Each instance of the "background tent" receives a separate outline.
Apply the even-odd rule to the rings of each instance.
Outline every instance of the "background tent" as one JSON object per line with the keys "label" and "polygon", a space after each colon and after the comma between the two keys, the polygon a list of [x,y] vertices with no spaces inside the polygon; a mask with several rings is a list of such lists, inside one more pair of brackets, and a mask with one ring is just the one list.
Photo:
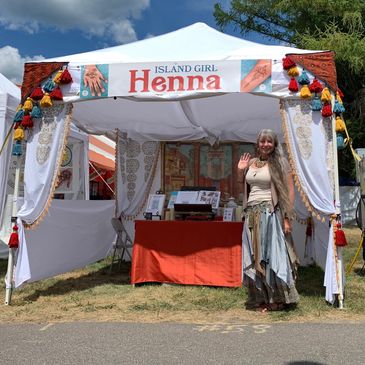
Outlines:
{"label": "background tent", "polygon": [[[81,129],[90,133],[117,132],[117,173],[118,187],[116,214],[121,214],[132,236],[133,220],[140,216],[149,193],[159,189],[161,183],[159,141],[208,141],[212,144],[222,141],[241,141],[254,142],[258,131],[263,128],[273,129],[288,146],[290,161],[295,174],[298,193],[303,202],[296,207],[300,219],[315,217],[314,258],[326,271],[327,300],[332,301],[333,294],[339,293],[338,265],[335,260],[330,217],[336,210],[338,195],[336,172],[336,151],[333,121],[322,117],[320,112],[312,112],[310,101],[300,99],[298,93],[288,91],[289,77],[282,67],[282,58],[289,55],[307,70],[311,81],[316,76],[336,91],[336,74],[332,53],[257,44],[223,34],[201,23],[157,37],[129,44],[76,55],[66,56],[26,65],[21,97],[26,98],[41,81],[46,86],[47,78],[66,66],[73,79],[72,83],[62,87],[64,104],[59,104],[46,110],[41,122],[34,127],[34,137],[27,150],[25,177],[29,183],[25,196],[25,203],[19,213],[18,221],[36,227],[45,216],[50,204],[64,143],[67,138],[67,128],[72,118]],[[33,249],[30,235],[21,228],[21,244],[17,266],[16,285],[42,277],[45,273],[33,275],[35,268],[29,254]],[[49,132],[46,127],[51,123],[54,127],[52,131],[52,143],[47,146],[47,154],[36,157],[42,135]],[[101,75],[103,80],[99,95],[93,94],[87,81]],[[38,81],[31,77],[35,70],[42,76]],[[53,261],[42,259],[33,255],[33,259],[42,262]],[[72,239],[82,243],[81,236]],[[42,174],[35,175],[34,171],[42,170]],[[98,65],[90,71],[90,65]],[[88,243],[94,238],[88,235]]]}
{"label": "background tent", "polygon": [[[6,201],[6,193],[8,174],[11,154],[13,130],[12,129],[13,120],[15,113],[20,101],[20,89],[0,73],[0,148],[1,148],[8,135],[8,142],[5,144],[0,156],[0,227],[3,217],[3,213]],[[3,241],[4,236],[0,236],[0,257],[6,257],[8,252],[7,242]],[[7,134],[10,130],[10,135]]]}

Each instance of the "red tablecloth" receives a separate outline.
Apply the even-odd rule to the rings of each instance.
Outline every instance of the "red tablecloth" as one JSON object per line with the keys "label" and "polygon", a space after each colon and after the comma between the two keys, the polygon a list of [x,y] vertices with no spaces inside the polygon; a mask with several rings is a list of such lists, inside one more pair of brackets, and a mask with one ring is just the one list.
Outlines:
{"label": "red tablecloth", "polygon": [[242,283],[242,260],[241,249],[243,222],[191,221],[135,221],[135,236],[132,260],[131,280],[132,284],[144,282],[154,282],[235,287],[240,287]]}

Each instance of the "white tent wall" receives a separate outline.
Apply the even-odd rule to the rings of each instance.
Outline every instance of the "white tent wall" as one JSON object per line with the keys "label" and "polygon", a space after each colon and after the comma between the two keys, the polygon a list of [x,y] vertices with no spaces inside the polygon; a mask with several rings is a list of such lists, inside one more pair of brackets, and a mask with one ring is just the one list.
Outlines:
{"label": "white tent wall", "polygon": [[[330,132],[332,119],[322,120],[320,113],[314,114],[309,109],[309,101],[303,102],[298,96],[288,93],[288,77],[282,68],[282,58],[289,53],[301,54],[320,53],[320,51],[300,50],[286,47],[266,46],[225,35],[199,23],[168,34],[131,44],[81,54],[62,57],[42,62],[66,62],[73,79],[73,83],[63,88],[64,102],[73,104],[72,118],[80,128],[91,133],[100,133],[118,130],[123,134],[126,143],[138,144],[140,150],[144,143],[155,143],[161,141],[198,141],[203,139],[212,143],[230,141],[255,142],[258,131],[263,128],[269,128],[277,132],[281,141],[289,143],[291,148],[290,157],[300,195],[309,215],[313,216],[318,234],[314,235],[315,245],[320,251],[320,255],[314,258],[323,269],[325,253],[332,244],[332,233],[329,227],[329,215],[335,212],[334,200],[337,181],[332,175],[335,168],[335,139]],[[270,59],[272,89],[255,90],[253,94],[242,92],[223,80],[221,90],[176,90],[172,87],[172,92],[138,91],[128,95],[128,87],[123,70],[141,70],[135,82],[142,86],[146,69],[153,69],[157,75],[162,69],[168,73],[175,65],[197,67],[204,70],[212,69],[219,64],[235,84],[240,84],[242,60]],[[47,211],[50,196],[59,164],[59,158],[63,148],[64,125],[71,116],[71,108],[66,112],[54,112],[55,129],[50,153],[51,157],[42,168],[33,156],[28,157],[33,169],[45,171],[41,190],[38,179],[29,180],[30,193],[18,217],[32,226]],[[121,184],[118,194],[119,211],[125,216],[130,232],[135,218],[140,217],[146,196],[158,187],[157,154],[153,153],[156,170],[143,168],[134,179]],[[109,64],[109,98],[86,98],[82,91],[84,66],[97,63]],[[328,299],[338,292],[335,271],[330,271],[328,282],[335,281],[328,291]],[[37,126],[34,134],[32,150],[34,155],[37,148],[37,139],[42,130]],[[136,182],[134,199],[128,199],[132,182]],[[125,158],[125,171],[134,169],[137,161],[128,165]],[[26,266],[27,258],[20,247],[19,256]],[[117,173],[119,183],[124,180],[119,166]],[[327,262],[333,263],[334,257],[327,257]],[[308,147],[310,141],[312,147],[308,156]],[[117,95],[118,87],[125,88]],[[304,123],[307,129],[298,129]],[[22,263],[18,258],[18,271]],[[289,100],[280,103],[279,98]],[[17,286],[23,281],[17,278]],[[307,143],[303,144],[303,133]],[[24,248],[27,242],[21,241]]]}
{"label": "white tent wall", "polygon": [[[20,99],[20,89],[0,73],[0,149],[3,144],[9,131],[11,132],[0,156],[0,226],[3,220],[7,194],[6,193],[8,176],[11,156],[13,138],[13,131],[12,129],[13,121]],[[8,252],[8,248],[5,236],[1,235],[0,238],[0,257],[2,258],[7,257]],[[12,201],[8,203],[12,206]]]}

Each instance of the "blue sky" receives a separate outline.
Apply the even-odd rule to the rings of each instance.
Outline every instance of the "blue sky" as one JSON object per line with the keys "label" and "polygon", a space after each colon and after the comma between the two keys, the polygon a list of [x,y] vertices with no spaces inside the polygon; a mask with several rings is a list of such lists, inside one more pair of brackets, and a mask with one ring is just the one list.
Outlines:
{"label": "blue sky", "polygon": [[[77,53],[123,44],[163,34],[197,22],[203,22],[217,29],[213,15],[215,2],[220,2],[226,9],[229,5],[230,0],[0,0],[0,72],[14,82],[21,82],[24,62]],[[263,43],[269,43],[268,39],[263,39],[257,35],[250,35],[247,39]],[[232,28],[225,31],[240,38],[240,34]]]}

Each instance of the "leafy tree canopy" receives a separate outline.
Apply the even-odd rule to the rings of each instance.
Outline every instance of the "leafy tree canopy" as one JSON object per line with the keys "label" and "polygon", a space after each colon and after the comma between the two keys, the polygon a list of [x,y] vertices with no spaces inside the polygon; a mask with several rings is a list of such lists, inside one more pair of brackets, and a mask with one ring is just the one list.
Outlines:
{"label": "leafy tree canopy", "polygon": [[[345,95],[345,106],[347,111],[345,117],[350,134],[353,138],[355,147],[365,147],[365,0],[359,0],[231,0],[229,8],[224,9],[221,3],[215,4],[214,15],[217,23],[223,31],[227,26],[233,26],[243,35],[250,33],[258,33],[270,39],[285,45],[293,45],[299,48],[318,50],[333,50],[336,54],[336,62],[338,85]],[[346,162],[340,169],[340,173],[347,175],[353,175],[353,163],[351,168]]]}

